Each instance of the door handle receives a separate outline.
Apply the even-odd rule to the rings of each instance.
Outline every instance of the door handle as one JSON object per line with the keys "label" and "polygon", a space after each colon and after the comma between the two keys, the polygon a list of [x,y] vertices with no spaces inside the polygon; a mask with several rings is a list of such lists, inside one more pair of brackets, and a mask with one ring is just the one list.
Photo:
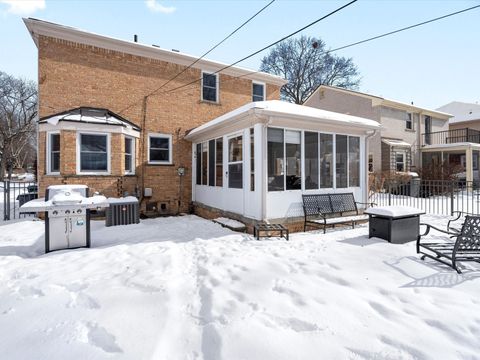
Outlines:
{"label": "door handle", "polygon": [[67,218],[64,219],[65,225],[65,233],[66,235],[68,231]]}
{"label": "door handle", "polygon": [[71,218],[69,219],[70,223],[70,234],[72,232],[73,228],[72,223],[72,219]]}

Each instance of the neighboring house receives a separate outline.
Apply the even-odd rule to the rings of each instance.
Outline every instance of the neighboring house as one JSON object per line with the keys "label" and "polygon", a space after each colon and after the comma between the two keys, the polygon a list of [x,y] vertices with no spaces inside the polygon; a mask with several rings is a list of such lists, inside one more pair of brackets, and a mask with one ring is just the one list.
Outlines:
{"label": "neighboring house", "polygon": [[458,178],[470,181],[479,181],[480,128],[480,105],[478,104],[460,102],[454,101],[442,106],[437,109],[438,111],[447,112],[453,115],[449,122],[449,130],[432,134],[432,145],[428,147],[428,155],[425,151],[425,161],[434,165],[447,163],[456,172],[458,172]]}
{"label": "neighboring house", "polygon": [[[412,105],[356,91],[330,86],[322,85],[305,101],[304,105],[318,108],[367,118],[375,120],[381,124],[381,131],[370,140],[368,154],[369,159],[368,170],[372,172],[394,171],[401,172],[415,171],[422,166],[421,150],[425,142],[424,132],[428,134],[434,132],[448,130],[448,122],[450,115],[443,112],[422,108]],[[429,140],[428,135],[425,140]]]}
{"label": "neighboring house", "polygon": [[368,135],[380,127],[375,121],[301,106],[278,101],[281,87],[287,82],[279,77],[234,66],[215,75],[226,64],[202,59],[167,85],[163,85],[197,59],[178,52],[111,38],[35,19],[24,19],[26,25],[38,48],[39,106],[38,169],[39,191],[42,196],[48,184],[81,183],[108,196],[122,196],[128,193],[139,196],[142,212],[148,215],[173,214],[193,210],[198,214],[209,217],[227,214],[247,222],[299,216],[301,212],[301,194],[316,192],[354,192],[358,201],[367,201],[366,143]]}

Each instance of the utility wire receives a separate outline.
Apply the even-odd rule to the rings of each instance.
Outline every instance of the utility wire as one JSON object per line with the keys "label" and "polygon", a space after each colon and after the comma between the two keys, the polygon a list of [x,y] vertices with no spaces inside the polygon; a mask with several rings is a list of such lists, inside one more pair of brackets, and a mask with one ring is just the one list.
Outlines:
{"label": "utility wire", "polygon": [[[325,19],[347,7],[359,0],[354,0],[342,6],[322,17],[301,28],[294,32],[278,40],[273,43],[262,48],[247,56],[210,74],[213,75],[232,67],[241,62],[248,59],[269,48],[289,38],[310,27]],[[200,78],[188,83],[169,90],[164,92],[169,93],[175,91],[193,84],[197,82],[203,80]]]}
{"label": "utility wire", "polygon": [[[252,20],[276,1],[277,0],[272,0],[253,15],[223,39],[189,65],[181,71],[164,83],[158,88],[146,95],[148,97],[152,95],[163,88],[171,82],[180,76],[206,56],[222,44]],[[133,104],[120,111],[119,114],[123,112],[135,104]]]}
{"label": "utility wire", "polygon": [[[321,54],[327,54],[351,47],[371,41],[381,38],[410,29],[430,23],[462,13],[473,10],[480,7],[480,5],[475,6],[458,11],[419,23],[402,28],[385,33],[366,39],[349,44],[336,48],[322,52]],[[260,70],[256,71],[253,71],[249,73],[231,78],[230,80],[241,78],[247,76],[256,74],[260,72]]]}

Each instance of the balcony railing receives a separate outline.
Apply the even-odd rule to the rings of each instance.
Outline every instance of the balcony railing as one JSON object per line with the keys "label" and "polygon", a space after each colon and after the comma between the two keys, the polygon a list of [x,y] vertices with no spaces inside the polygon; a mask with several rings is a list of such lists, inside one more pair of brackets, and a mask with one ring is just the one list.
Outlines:
{"label": "balcony railing", "polygon": [[449,144],[467,142],[476,143],[480,143],[480,131],[474,129],[466,128],[456,129],[444,131],[424,133],[422,135],[422,146],[428,145],[432,145]]}

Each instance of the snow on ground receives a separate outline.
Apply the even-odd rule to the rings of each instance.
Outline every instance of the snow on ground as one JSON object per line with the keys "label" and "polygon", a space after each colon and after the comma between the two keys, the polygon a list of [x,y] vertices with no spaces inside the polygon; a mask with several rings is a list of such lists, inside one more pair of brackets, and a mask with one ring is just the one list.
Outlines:
{"label": "snow on ground", "polygon": [[[26,220],[0,226],[0,346],[2,359],[209,359],[480,359],[478,340],[480,336],[479,266],[467,264],[463,275],[430,260],[423,262],[415,253],[414,243],[394,245],[379,239],[368,239],[366,225],[355,229],[292,234],[289,242],[276,238],[255,241],[250,235],[235,233],[212,222],[192,216],[146,220],[136,225],[105,228],[102,222],[94,222],[92,233],[93,248],[43,253],[43,222]],[[443,224],[438,216],[421,219]]]}

